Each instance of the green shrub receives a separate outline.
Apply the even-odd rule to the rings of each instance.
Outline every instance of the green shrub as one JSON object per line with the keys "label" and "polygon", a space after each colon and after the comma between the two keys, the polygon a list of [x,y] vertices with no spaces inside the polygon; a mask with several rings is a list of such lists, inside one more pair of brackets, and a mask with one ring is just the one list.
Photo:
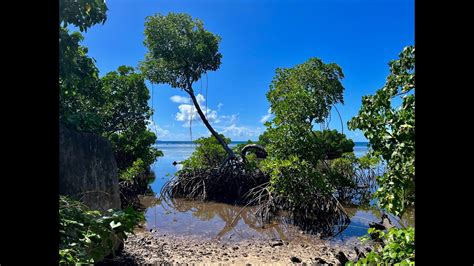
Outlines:
{"label": "green shrub", "polygon": [[125,232],[132,233],[134,228],[140,221],[144,220],[144,215],[136,211],[132,208],[128,208],[124,210],[113,210],[111,209],[104,213],[91,210],[86,206],[80,202],[71,199],[65,196],[60,196],[59,200],[60,240],[59,250],[60,264],[84,264],[96,263],[104,259],[106,255],[113,254],[116,244],[126,237]]}
{"label": "green shrub", "polygon": [[[397,228],[393,227],[386,232],[371,228],[368,230],[369,234],[377,234],[383,240],[383,244],[377,244],[371,252],[365,254],[365,258],[359,259],[356,263],[356,265],[378,264],[399,265],[414,265],[415,259],[415,252],[414,227],[402,228]],[[367,236],[362,239],[367,240]]]}
{"label": "green shrub", "polygon": [[314,165],[310,162],[303,160],[296,156],[291,156],[286,159],[279,159],[272,157],[262,162],[263,170],[270,175],[270,183],[269,190],[279,195],[286,197],[291,202],[295,204],[301,204],[311,199],[308,195],[312,194],[315,189],[321,192],[330,192],[331,188],[325,177],[321,172],[316,170]]}
{"label": "green shrub", "polygon": [[[191,156],[183,162],[183,170],[188,169],[210,169],[215,168],[220,166],[220,165],[227,156],[227,153],[214,136],[210,136],[208,137],[202,137],[194,141],[197,146]],[[230,139],[225,137],[224,135],[220,134],[220,135],[228,145],[231,141]]]}

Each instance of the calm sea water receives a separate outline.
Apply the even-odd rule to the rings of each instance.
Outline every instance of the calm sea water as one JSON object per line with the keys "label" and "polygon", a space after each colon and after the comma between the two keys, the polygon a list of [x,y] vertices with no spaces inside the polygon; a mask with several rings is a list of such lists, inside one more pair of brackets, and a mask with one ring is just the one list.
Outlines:
{"label": "calm sea water", "polygon": [[[243,211],[241,207],[225,204],[194,201],[176,201],[172,204],[160,203],[148,208],[146,212],[148,230],[152,228],[164,233],[192,235],[208,238],[216,238],[228,240],[233,240],[253,238],[270,238],[277,237],[283,239],[291,239],[300,234],[299,229],[291,225],[275,224],[263,228],[249,215],[251,208]],[[173,161],[182,161],[189,157],[194,150],[196,145],[190,142],[165,141],[157,143],[157,147],[164,153],[152,166],[156,176],[155,180],[151,185],[153,191],[158,195],[165,182],[169,180],[180,168],[180,165],[173,166]],[[333,241],[345,241],[366,234],[369,222],[381,220],[378,211],[347,208],[346,210],[351,216],[351,224]],[[359,157],[367,153],[368,149],[367,143],[357,142],[354,148],[355,155]],[[413,220],[409,217],[404,223],[412,224]],[[229,145],[233,147],[241,142],[234,142]]]}

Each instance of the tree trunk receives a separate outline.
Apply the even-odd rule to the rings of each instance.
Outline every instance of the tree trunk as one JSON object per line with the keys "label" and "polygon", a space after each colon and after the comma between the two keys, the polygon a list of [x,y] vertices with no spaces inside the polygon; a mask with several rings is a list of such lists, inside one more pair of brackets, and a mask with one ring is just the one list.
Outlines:
{"label": "tree trunk", "polygon": [[186,91],[190,96],[192,100],[194,105],[196,108],[199,115],[201,119],[205,125],[209,130],[214,137],[218,140],[221,145],[228,154],[230,159],[231,158],[236,157],[233,151],[229,148],[227,144],[221,137],[212,127],[208,121],[206,117],[202,111],[196,99],[192,88],[190,84],[189,87]]}

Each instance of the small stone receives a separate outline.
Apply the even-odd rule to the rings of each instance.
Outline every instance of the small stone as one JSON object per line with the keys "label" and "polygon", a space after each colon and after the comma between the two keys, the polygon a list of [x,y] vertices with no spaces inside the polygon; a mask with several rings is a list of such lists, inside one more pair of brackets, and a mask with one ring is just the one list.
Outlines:
{"label": "small stone", "polygon": [[290,260],[294,263],[300,263],[303,261],[301,259],[295,256],[292,256]]}
{"label": "small stone", "polygon": [[270,246],[273,247],[277,246],[281,246],[283,245],[283,241],[281,240],[278,240],[270,242]]}
{"label": "small stone", "polygon": [[328,263],[324,260],[320,258],[315,258],[315,263],[320,264],[326,264]]}
{"label": "small stone", "polygon": [[234,250],[238,250],[240,248],[236,246],[231,248]]}
{"label": "small stone", "polygon": [[345,254],[341,251],[339,251],[336,255],[336,257],[340,262],[342,265],[345,265],[347,261],[348,262],[349,261]]}

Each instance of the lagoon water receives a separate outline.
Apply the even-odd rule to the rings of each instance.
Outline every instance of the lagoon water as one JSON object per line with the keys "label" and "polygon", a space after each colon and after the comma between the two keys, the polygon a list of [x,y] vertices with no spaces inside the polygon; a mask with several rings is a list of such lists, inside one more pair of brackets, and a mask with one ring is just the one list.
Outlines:
{"label": "lagoon water", "polygon": [[[277,238],[289,240],[293,239],[301,234],[300,230],[295,226],[287,224],[274,224],[262,226],[250,215],[252,208],[244,208],[226,204],[184,200],[177,200],[172,203],[160,202],[148,208],[146,212],[147,229],[154,229],[164,234],[191,235],[198,237],[217,239],[227,241],[236,241],[240,239],[259,238]],[[158,196],[162,187],[179,169],[180,165],[172,166],[174,161],[181,161],[189,157],[194,150],[195,144],[189,142],[163,141],[157,143],[157,147],[165,154],[152,165],[156,177],[155,181],[151,184],[152,191]],[[351,218],[351,222],[347,228],[331,241],[347,241],[366,234],[369,222],[380,221],[380,215],[378,211],[352,208],[345,208]],[[357,157],[363,156],[368,150],[367,143],[355,143],[354,151]],[[411,212],[403,222],[405,224],[413,224],[413,215]],[[240,142],[233,142],[231,148]]]}

